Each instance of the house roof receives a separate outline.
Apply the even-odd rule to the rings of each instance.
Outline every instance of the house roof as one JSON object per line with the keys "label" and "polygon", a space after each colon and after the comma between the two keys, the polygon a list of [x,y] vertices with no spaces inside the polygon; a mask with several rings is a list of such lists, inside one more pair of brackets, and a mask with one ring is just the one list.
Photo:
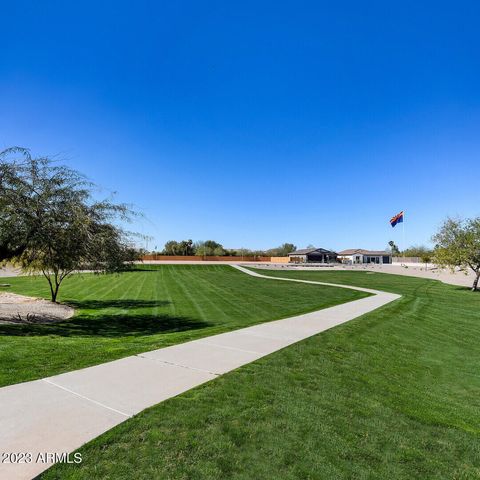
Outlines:
{"label": "house roof", "polygon": [[303,249],[297,250],[288,254],[289,255],[306,255],[311,253],[330,254],[335,254],[335,252],[321,248],[306,248],[308,249]]}
{"label": "house roof", "polygon": [[362,249],[348,249],[346,250],[341,251],[337,254],[342,255],[349,255],[358,254],[358,253],[362,254],[366,251]]}
{"label": "house roof", "polygon": [[391,256],[392,254],[391,252],[385,251],[373,251],[362,249],[348,249],[342,251],[338,253],[338,255],[343,256],[347,256],[356,254],[369,255],[374,255]]}
{"label": "house roof", "polygon": [[315,251],[317,249],[313,248],[310,248],[306,249],[300,249],[290,253],[287,255],[304,255]]}

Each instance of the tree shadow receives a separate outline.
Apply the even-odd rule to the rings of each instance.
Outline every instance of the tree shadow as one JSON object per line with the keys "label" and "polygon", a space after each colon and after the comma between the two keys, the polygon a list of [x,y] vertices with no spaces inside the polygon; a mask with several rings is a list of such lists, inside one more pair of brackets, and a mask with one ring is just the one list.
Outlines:
{"label": "tree shadow", "polygon": [[140,266],[137,266],[129,268],[122,270],[118,273],[139,272],[154,272],[154,271],[158,272],[159,270],[158,266],[156,265],[145,265],[144,267]]}
{"label": "tree shadow", "polygon": [[106,299],[102,300],[90,299],[80,300],[70,299],[66,299],[63,303],[72,307],[78,310],[86,310],[109,309],[113,308],[122,309],[154,308],[159,307],[164,307],[171,304],[171,301],[161,300],[115,299]]}
{"label": "tree shadow", "polygon": [[[151,310],[141,311],[145,309],[168,306],[172,302],[161,300],[152,300],[114,299],[112,300],[69,300],[65,303],[81,311],[73,317],[62,322],[41,324],[37,323],[26,324],[22,323],[0,325],[0,335],[13,336],[30,336],[101,337],[110,338],[128,336],[142,336],[163,333],[169,333],[193,330],[209,327],[211,323],[198,319],[182,316],[163,313],[156,313]],[[131,310],[127,313],[120,311],[116,313],[107,309]],[[107,310],[103,315],[102,310]]]}
{"label": "tree shadow", "polygon": [[134,314],[126,315],[119,314],[117,315],[85,316],[76,316],[67,321],[61,323],[39,324],[8,324],[0,325],[0,335],[11,336],[52,336],[75,337],[84,337],[88,336],[110,338],[128,336],[142,336],[163,333],[180,332],[205,328],[213,324],[202,320],[179,316],[144,314]]}
{"label": "tree shadow", "polygon": [[471,286],[453,285],[452,285],[454,290],[466,292],[469,292],[473,294],[480,294],[480,290],[478,290],[472,291],[472,287]]}

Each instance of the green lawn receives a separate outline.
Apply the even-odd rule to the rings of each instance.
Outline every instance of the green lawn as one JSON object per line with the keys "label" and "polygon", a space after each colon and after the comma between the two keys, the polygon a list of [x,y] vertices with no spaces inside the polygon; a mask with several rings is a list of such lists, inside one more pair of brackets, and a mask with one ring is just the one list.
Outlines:
{"label": "green lawn", "polygon": [[[277,275],[364,286],[403,294],[402,298],[369,314],[289,347],[143,412],[83,447],[82,466],[57,465],[43,476],[47,479],[279,479],[480,479],[480,295],[461,288],[423,279],[366,272],[281,272]],[[283,288],[281,281],[273,288]]]}
{"label": "green lawn", "polygon": [[[60,300],[73,305],[78,309],[75,317],[61,324],[38,326],[0,325],[0,386],[39,378],[104,362],[126,356],[258,323],[319,309],[363,297],[362,293],[334,288],[315,286],[307,287],[297,284],[262,280],[251,277],[228,266],[200,266],[177,265],[149,267],[116,275],[77,275],[66,280],[60,292]],[[2,281],[13,283],[9,291],[28,295],[48,297],[48,284],[42,277],[18,277]]]}

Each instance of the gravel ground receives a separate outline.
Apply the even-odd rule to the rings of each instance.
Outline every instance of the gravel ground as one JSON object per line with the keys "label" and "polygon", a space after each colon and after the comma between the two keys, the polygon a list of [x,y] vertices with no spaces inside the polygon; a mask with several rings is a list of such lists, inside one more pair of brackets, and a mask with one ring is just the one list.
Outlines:
{"label": "gravel ground", "polygon": [[64,305],[56,304],[46,300],[9,293],[3,292],[0,295],[0,323],[49,323],[58,322],[70,318],[74,313],[74,308]]}
{"label": "gravel ground", "polygon": [[266,264],[244,265],[256,268],[272,269],[301,270],[311,271],[313,270],[326,271],[345,270],[375,272],[399,275],[411,276],[439,280],[445,283],[460,286],[471,287],[474,279],[474,274],[470,271],[464,272],[458,271],[452,272],[447,269],[439,269],[434,266],[430,266],[427,270],[423,264],[410,265],[406,268],[398,264],[374,265],[370,264],[356,265],[313,266],[297,266],[290,264]]}
{"label": "gravel ground", "polygon": [[20,274],[20,270],[12,267],[11,266],[7,266],[5,267],[0,267],[0,277],[12,277],[17,276]]}

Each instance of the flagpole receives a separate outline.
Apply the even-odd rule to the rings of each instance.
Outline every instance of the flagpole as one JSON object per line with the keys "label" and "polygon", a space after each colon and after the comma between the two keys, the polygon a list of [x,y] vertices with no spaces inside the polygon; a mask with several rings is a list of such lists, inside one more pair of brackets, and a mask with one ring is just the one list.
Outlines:
{"label": "flagpole", "polygon": [[402,232],[403,242],[403,256],[405,259],[405,253],[404,253],[406,249],[405,238],[405,227],[404,229],[405,221],[405,212],[403,212]]}

